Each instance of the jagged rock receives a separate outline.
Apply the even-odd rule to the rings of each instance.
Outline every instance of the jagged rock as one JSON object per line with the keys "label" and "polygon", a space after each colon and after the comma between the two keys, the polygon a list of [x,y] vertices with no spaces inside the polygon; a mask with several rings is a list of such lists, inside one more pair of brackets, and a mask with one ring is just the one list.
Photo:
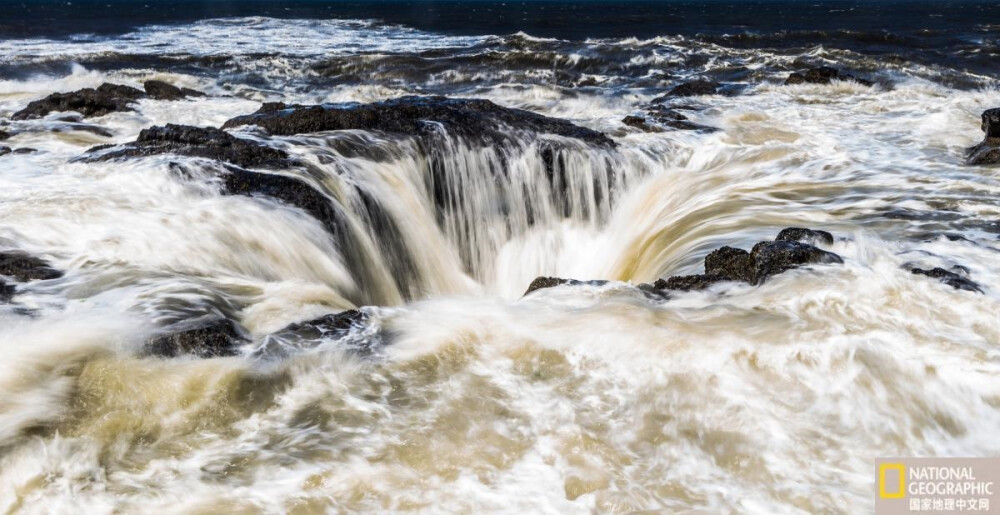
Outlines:
{"label": "jagged rock", "polygon": [[750,254],[754,264],[752,284],[761,284],[771,276],[779,274],[802,265],[811,264],[838,264],[843,263],[843,259],[838,255],[798,241],[776,241],[772,242],[761,242],[754,246]]}
{"label": "jagged rock", "polygon": [[216,319],[207,322],[203,321],[190,324],[186,327],[180,327],[178,331],[152,338],[146,342],[146,349],[149,354],[164,357],[175,357],[188,354],[206,358],[210,357],[229,356],[237,354],[237,347],[247,341],[241,330],[231,321],[224,319]]}
{"label": "jagged rock", "polygon": [[544,116],[524,110],[502,107],[488,100],[476,99],[452,99],[444,97],[424,97],[409,96],[368,104],[334,104],[309,106],[266,103],[255,113],[230,119],[222,128],[256,125],[273,135],[289,135],[334,130],[372,130],[405,135],[431,135],[441,126],[451,133],[473,140],[496,143],[511,140],[511,130],[557,135],[578,139],[599,146],[614,147],[615,143],[602,133],[576,125],[568,121]]}
{"label": "jagged rock", "polygon": [[834,241],[832,234],[826,231],[803,228],[787,228],[780,231],[775,241],[795,241],[812,244],[819,243],[828,245],[832,245]]}
{"label": "jagged rock", "polygon": [[983,293],[983,291],[977,283],[956,273],[948,271],[939,267],[936,267],[930,270],[915,268],[911,269],[911,273],[918,275],[922,275],[937,279],[943,283],[957,289],[975,292]]}
{"label": "jagged rock", "polygon": [[[85,158],[88,161],[103,161],[126,157],[138,157],[170,153],[181,155],[213,159],[248,168],[270,168],[277,169],[288,168],[294,164],[286,152],[246,139],[236,137],[221,129],[168,124],[142,130],[135,142],[110,151],[104,152]],[[97,147],[89,152],[105,150],[110,147]]]}
{"label": "jagged rock", "polygon": [[708,254],[705,259],[705,269],[706,275],[721,277],[725,280],[750,282],[754,283],[754,263],[750,253],[742,249],[724,246]]}
{"label": "jagged rock", "polygon": [[180,88],[160,80],[151,80],[145,82],[143,86],[146,93],[151,98],[159,100],[180,100],[189,97],[203,97],[207,95],[199,91],[187,88]]}
{"label": "jagged rock", "polygon": [[51,267],[47,262],[43,260],[20,251],[6,251],[0,253],[0,275],[11,277],[20,282],[25,282],[35,280],[45,280],[58,278],[63,276],[63,273]]}
{"label": "jagged rock", "polygon": [[101,116],[113,112],[134,110],[132,104],[136,101],[146,96],[144,92],[128,86],[104,83],[97,88],[86,88],[78,91],[67,93],[55,93],[42,99],[30,102],[26,108],[15,113],[12,118],[16,120],[22,120],[42,117],[52,112],[67,111],[75,111],[81,113],[84,117]]}
{"label": "jagged rock", "polygon": [[1000,164],[1000,108],[994,108],[984,111],[981,116],[982,120],[981,127],[985,134],[983,141],[967,150],[967,159],[966,163],[970,165],[987,165]]}
{"label": "jagged rock", "polygon": [[861,79],[849,74],[843,74],[835,68],[826,66],[809,69],[803,72],[792,72],[785,81],[785,85],[791,85],[808,83],[813,84],[829,84],[834,80],[850,80],[866,86],[872,86],[873,82],[863,79]]}

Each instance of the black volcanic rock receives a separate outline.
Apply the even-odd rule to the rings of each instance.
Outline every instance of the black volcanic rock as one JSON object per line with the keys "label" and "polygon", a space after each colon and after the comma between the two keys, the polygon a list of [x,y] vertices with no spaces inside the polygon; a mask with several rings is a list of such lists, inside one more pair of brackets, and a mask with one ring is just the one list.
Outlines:
{"label": "black volcanic rock", "polygon": [[843,74],[835,68],[827,66],[812,68],[802,72],[792,72],[783,84],[788,85],[803,84],[807,83],[812,84],[829,84],[834,80],[850,80],[866,86],[872,86],[873,82],[863,79],[858,78],[853,75],[847,74]]}
{"label": "black volcanic rock", "polygon": [[264,196],[272,198],[305,211],[321,222],[332,235],[344,237],[345,230],[340,217],[327,196],[303,180],[292,176],[249,171],[237,168],[229,168],[223,175],[223,193],[231,195]]}
{"label": "black volcanic rock", "polygon": [[[246,139],[236,137],[221,129],[168,124],[149,128],[142,130],[135,142],[120,147],[110,151],[86,157],[86,161],[104,161],[121,158],[139,157],[169,153],[194,157],[208,158],[233,164],[241,167],[283,169],[294,165],[286,152]],[[108,147],[99,147],[90,151],[106,149]]]}
{"label": "black volcanic rock", "polygon": [[203,97],[207,95],[199,91],[187,88],[179,88],[163,81],[155,80],[145,81],[143,85],[146,94],[151,98],[159,100],[180,100],[189,97]]}
{"label": "black volcanic rock", "polygon": [[527,295],[537,290],[550,288],[571,282],[569,279],[550,277],[542,277],[540,276],[533,280],[528,287],[524,294]]}
{"label": "black volcanic rock", "polygon": [[672,276],[666,279],[657,279],[652,285],[652,290],[665,290],[694,291],[706,289],[716,283],[731,280],[725,277],[717,275],[699,274],[698,275],[682,276]]}
{"label": "black volcanic rock", "polygon": [[10,300],[16,292],[15,286],[6,283],[4,280],[0,279],[0,302],[9,302]]}
{"label": "black volcanic rock", "polygon": [[717,276],[726,280],[750,282],[754,283],[754,263],[750,253],[742,249],[725,246],[718,249],[707,255],[705,259],[705,269],[706,275]]}
{"label": "black volcanic rock", "polygon": [[187,327],[181,327],[178,331],[152,338],[146,342],[146,351],[150,354],[163,357],[176,357],[182,355],[193,355],[206,358],[210,357],[229,356],[237,354],[237,347],[248,341],[236,324],[226,319],[216,319],[191,324]]}
{"label": "black volcanic rock", "polygon": [[975,292],[983,293],[983,291],[977,283],[956,273],[937,267],[929,270],[917,268],[911,269],[911,273],[925,276],[937,279],[943,283],[957,289]]}
{"label": "black volcanic rock", "polygon": [[787,228],[780,231],[774,241],[795,241],[812,244],[819,243],[829,245],[833,244],[834,240],[832,234],[826,231],[803,228]]}
{"label": "black volcanic rock", "polygon": [[674,97],[686,97],[693,96],[712,95],[718,93],[721,87],[719,83],[703,79],[689,81],[679,84],[671,89],[661,98]]}
{"label": "black volcanic rock", "polygon": [[268,103],[255,113],[230,119],[222,127],[229,128],[247,125],[256,125],[273,135],[290,135],[326,131],[359,129],[414,136],[435,134],[441,126],[450,133],[474,140],[491,143],[509,141],[511,130],[556,135],[578,139],[597,146],[614,147],[615,143],[602,133],[576,125],[568,121],[544,116],[524,110],[502,107],[488,100],[409,96],[368,104],[337,104],[306,106]]}
{"label": "black volcanic rock", "polygon": [[45,280],[58,278],[63,276],[63,273],[51,267],[47,262],[43,260],[20,251],[6,251],[0,253],[0,275],[11,277],[20,282],[25,282],[35,280]]}
{"label": "black volcanic rock", "polygon": [[776,275],[797,267],[808,264],[838,264],[843,263],[843,259],[838,255],[798,241],[776,241],[772,242],[759,242],[751,251],[750,256],[754,263],[752,284],[761,284],[771,276]]}
{"label": "black volcanic rock", "polygon": [[984,111],[981,116],[982,121],[981,127],[985,134],[984,140],[975,146],[967,149],[967,159],[966,163],[970,165],[987,165],[1000,164],[1000,108],[995,108]]}
{"label": "black volcanic rock", "polygon": [[102,116],[113,112],[134,110],[132,104],[147,95],[142,91],[128,86],[105,83],[96,88],[87,88],[73,92],[65,93],[54,93],[42,99],[30,102],[25,109],[14,113],[12,118],[16,120],[23,120],[42,117],[52,112],[73,111],[79,112],[85,117]]}

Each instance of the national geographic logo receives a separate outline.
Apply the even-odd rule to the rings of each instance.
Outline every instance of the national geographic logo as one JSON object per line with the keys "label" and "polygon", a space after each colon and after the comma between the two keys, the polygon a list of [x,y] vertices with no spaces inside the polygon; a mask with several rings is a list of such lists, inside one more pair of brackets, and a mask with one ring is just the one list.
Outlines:
{"label": "national geographic logo", "polygon": [[878,460],[877,465],[877,475],[876,514],[883,515],[919,513],[1000,513],[1000,499],[995,497],[1000,488],[1000,458],[897,458]]}

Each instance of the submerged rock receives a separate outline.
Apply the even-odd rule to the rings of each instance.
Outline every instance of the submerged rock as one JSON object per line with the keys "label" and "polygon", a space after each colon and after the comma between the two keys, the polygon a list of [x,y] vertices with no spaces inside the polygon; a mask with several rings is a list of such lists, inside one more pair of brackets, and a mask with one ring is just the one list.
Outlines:
{"label": "submerged rock", "polygon": [[46,280],[58,278],[64,276],[62,272],[51,267],[48,262],[20,251],[6,251],[0,253],[0,275],[11,277],[20,282],[26,282],[36,280]]}
{"label": "submerged rock", "polygon": [[7,146],[0,146],[0,156],[4,156],[5,155],[10,154],[14,151],[9,147]]}
{"label": "submerged rock", "polygon": [[983,112],[981,116],[982,120],[981,127],[985,135],[983,141],[967,150],[967,164],[972,165],[987,165],[1000,164],[1000,108],[993,108]]}
{"label": "submerged rock", "polygon": [[917,268],[911,269],[911,273],[925,276],[937,279],[943,283],[957,289],[975,292],[983,293],[983,291],[977,283],[956,273],[948,271],[940,267],[936,267],[929,270]]}
{"label": "submerged rock", "polygon": [[247,339],[239,328],[231,321],[224,319],[216,319],[211,321],[194,323],[187,327],[180,327],[181,330],[149,339],[146,343],[146,350],[149,354],[162,357],[176,357],[182,355],[194,355],[203,358],[235,355],[239,346],[246,343]]}
{"label": "submerged rock", "polygon": [[802,72],[794,72],[789,75],[784,84],[789,85],[803,84],[807,83],[812,84],[829,84],[834,80],[853,81],[866,86],[872,86],[874,83],[868,80],[858,78],[853,75],[841,73],[838,69],[827,66],[812,68]]}
{"label": "submerged rock", "polygon": [[382,333],[378,331],[361,335],[355,338],[345,339],[354,332],[366,328],[372,319],[368,312],[356,309],[351,309],[339,313],[331,314],[315,319],[289,325],[267,337],[264,343],[255,353],[255,357],[269,357],[273,358],[285,356],[297,349],[313,347],[321,343],[325,340],[340,341],[349,349],[364,355],[370,355],[385,344]]}
{"label": "submerged rock", "polygon": [[87,88],[73,92],[65,93],[54,93],[42,99],[30,102],[26,108],[13,114],[12,118],[16,120],[22,120],[42,117],[52,112],[73,111],[78,112],[85,117],[102,116],[113,112],[134,110],[133,103],[147,95],[142,91],[128,86],[105,83],[96,88]]}
{"label": "submerged rock", "polygon": [[4,130],[0,130],[0,141],[5,140],[10,138],[11,134],[8,132]]}
{"label": "submerged rock", "polygon": [[615,147],[614,141],[602,133],[576,125],[568,121],[544,116],[524,110],[502,107],[488,100],[408,96],[369,104],[350,103],[306,106],[277,103],[266,103],[255,113],[230,119],[222,127],[229,128],[247,125],[256,125],[273,135],[289,135],[336,130],[369,130],[405,135],[430,135],[443,128],[452,134],[485,142],[503,142],[511,139],[511,130],[557,135],[581,140],[598,146]]}
{"label": "submerged rock", "polygon": [[[246,139],[236,137],[221,129],[168,124],[142,130],[135,142],[85,158],[89,161],[103,161],[120,158],[149,156],[169,153],[217,160],[248,168],[268,168],[277,169],[288,168],[294,164],[286,152]],[[104,151],[110,147],[97,147],[89,152]]]}
{"label": "submerged rock", "polygon": [[145,82],[143,86],[146,93],[151,98],[159,100],[180,100],[189,97],[203,97],[207,95],[199,91],[187,88],[180,88],[160,80],[151,80]]}

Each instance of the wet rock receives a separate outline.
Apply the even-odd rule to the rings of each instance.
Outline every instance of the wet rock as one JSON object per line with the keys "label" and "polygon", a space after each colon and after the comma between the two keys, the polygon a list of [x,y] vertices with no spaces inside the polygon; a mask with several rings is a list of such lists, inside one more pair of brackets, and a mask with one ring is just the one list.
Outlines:
{"label": "wet rock", "polygon": [[162,357],[176,357],[182,355],[193,355],[204,358],[235,355],[239,346],[248,341],[236,324],[226,319],[215,319],[208,321],[201,321],[174,328],[179,330],[149,339],[146,343],[146,350],[149,354]]}
{"label": "wet rock", "polygon": [[0,278],[0,302],[9,302],[13,296],[16,292],[15,286],[8,284]]}
{"label": "wet rock", "polygon": [[581,281],[579,280],[540,276],[532,281],[523,295],[527,295],[535,291],[543,289],[550,288],[565,284],[570,285],[579,285],[602,286],[609,282],[605,280],[597,280]]}
{"label": "wet rock", "polygon": [[[142,130],[135,142],[85,158],[88,161],[104,161],[121,158],[150,156],[169,153],[174,154],[212,159],[248,168],[268,168],[277,169],[288,168],[294,164],[286,152],[249,140],[236,137],[220,129],[169,124]],[[89,152],[104,151],[110,147],[97,147]]]}
{"label": "wet rock", "polygon": [[1000,108],[994,108],[984,111],[981,116],[982,120],[981,127],[985,134],[983,141],[967,150],[967,159],[966,163],[970,165],[989,165],[1000,164]]}
{"label": "wet rock", "polygon": [[911,269],[911,273],[925,276],[937,279],[943,283],[957,289],[975,292],[983,293],[983,291],[977,283],[956,273],[948,271],[940,267],[936,267],[929,270],[917,268]]}
{"label": "wet rock", "polygon": [[325,338],[340,339],[352,330],[351,329],[363,326],[369,318],[368,314],[359,310],[354,309],[328,315],[316,319],[290,325],[280,331],[284,333],[288,332],[295,333],[303,338],[314,340]]}
{"label": "wet rock", "polygon": [[33,148],[25,147],[21,147],[23,148],[18,148],[13,150],[11,154],[20,155],[30,154],[38,152],[38,150]]}
{"label": "wet rock", "polygon": [[759,242],[751,251],[750,256],[754,263],[752,284],[761,284],[770,277],[800,266],[808,264],[836,264],[843,263],[843,259],[838,255],[798,241],[775,241],[773,242]]}
{"label": "wet rock", "polygon": [[714,132],[719,130],[716,128],[702,125],[690,122],[686,116],[673,110],[660,105],[656,105],[647,110],[647,117],[635,116],[628,116],[622,120],[623,124],[648,132],[653,133],[664,132],[665,129],[686,130],[704,132]]}
{"label": "wet rock", "polygon": [[55,93],[42,99],[30,102],[26,108],[15,113],[12,118],[16,120],[23,120],[43,117],[52,112],[73,111],[78,112],[85,117],[101,116],[114,112],[134,110],[133,103],[147,95],[142,91],[128,86],[104,83],[97,88],[88,88],[68,93]]}
{"label": "wet rock", "polygon": [[783,84],[787,85],[806,84],[830,84],[833,80],[852,81],[868,86],[872,86],[874,82],[867,80],[858,78],[853,75],[848,74],[844,74],[835,68],[827,66],[812,68],[802,72],[792,72]]}
{"label": "wet rock", "polygon": [[655,133],[658,132],[663,132],[663,129],[647,123],[645,118],[637,116],[627,116],[622,119],[622,123],[628,126],[639,129],[645,132]]}
{"label": "wet rock", "polygon": [[7,146],[0,146],[0,156],[4,156],[5,155],[10,154],[14,151],[9,147]]}
{"label": "wet rock", "polygon": [[665,99],[671,97],[682,97],[712,95],[718,93],[721,87],[719,83],[703,79],[689,81],[679,84],[668,91],[661,99]]}
{"label": "wet rock", "polygon": [[189,97],[203,97],[207,95],[199,91],[187,88],[181,88],[160,80],[151,80],[145,82],[143,86],[146,93],[151,98],[159,100],[180,100]]}
{"label": "wet rock", "polygon": [[550,288],[564,284],[569,283],[571,280],[560,278],[540,276],[533,280],[528,287],[524,294],[527,295],[535,291],[542,289]]}
{"label": "wet rock", "polygon": [[800,240],[827,242],[832,242],[833,236],[827,232],[801,228],[786,228],[780,232],[776,240],[757,243],[749,253],[745,250],[726,246],[712,252],[704,259],[705,275],[677,276],[657,280],[653,285],[656,289],[689,291],[704,289],[719,282],[728,281],[744,282],[756,285],[762,284],[770,277],[803,265],[843,263],[843,259],[838,255],[818,248]]}
{"label": "wet rock", "polygon": [[9,139],[11,135],[8,131],[0,130],[0,141],[4,140]]}
{"label": "wet rock", "polygon": [[338,214],[330,200],[326,195],[303,180],[292,176],[256,172],[230,167],[223,176],[223,193],[231,195],[262,195],[302,209],[321,222],[332,235],[344,237],[346,229],[341,222],[342,218]]}
{"label": "wet rock", "polygon": [[672,276],[666,279],[658,279],[652,285],[652,289],[657,290],[696,291],[705,289],[717,283],[732,280],[725,277],[717,275],[699,274],[700,275],[680,276]]}
{"label": "wet rock", "polygon": [[0,275],[11,277],[20,282],[25,282],[35,280],[47,280],[62,277],[63,273],[51,267],[48,262],[20,251],[6,251],[0,253]]}
{"label": "wet rock", "polygon": [[524,110],[502,107],[488,100],[409,96],[368,104],[334,104],[309,106],[266,103],[255,113],[230,119],[222,128],[256,125],[273,135],[288,135],[336,130],[365,130],[415,136],[435,135],[441,127],[453,134],[475,141],[494,143],[511,141],[511,130],[556,135],[578,139],[598,146],[615,147],[614,142],[602,133],[576,125],[568,121],[544,116]]}
{"label": "wet rock", "polygon": [[292,324],[268,336],[261,347],[254,353],[255,357],[277,358],[286,356],[298,349],[315,346],[325,340],[342,342],[346,348],[366,356],[372,354],[380,347],[385,346],[384,334],[380,331],[362,334],[358,333],[358,337],[348,338],[353,332],[365,329],[369,325],[371,317],[367,311],[353,309],[324,316],[313,320]]}
{"label": "wet rock", "polygon": [[832,245],[834,241],[832,234],[826,231],[803,228],[787,228],[780,231],[775,241],[795,241],[812,244],[821,243],[827,245]]}

